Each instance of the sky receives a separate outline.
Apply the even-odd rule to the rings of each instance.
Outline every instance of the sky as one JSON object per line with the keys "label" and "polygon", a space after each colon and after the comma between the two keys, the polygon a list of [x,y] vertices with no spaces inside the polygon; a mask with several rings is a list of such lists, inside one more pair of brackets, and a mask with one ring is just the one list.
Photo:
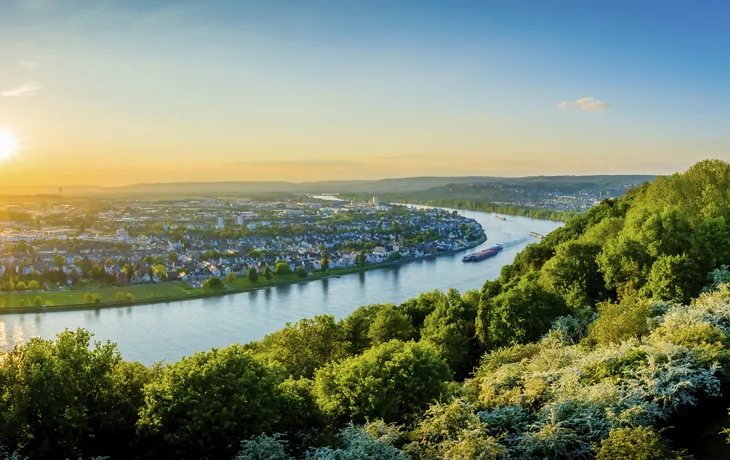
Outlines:
{"label": "sky", "polygon": [[0,0],[0,128],[12,130],[22,147],[12,158],[0,160],[0,182],[10,185],[120,185],[144,182],[261,180],[306,181],[464,175],[516,176],[562,174],[671,174],[705,158],[730,158],[730,1],[616,0],[609,2],[543,0],[481,1],[410,1],[38,0]]}

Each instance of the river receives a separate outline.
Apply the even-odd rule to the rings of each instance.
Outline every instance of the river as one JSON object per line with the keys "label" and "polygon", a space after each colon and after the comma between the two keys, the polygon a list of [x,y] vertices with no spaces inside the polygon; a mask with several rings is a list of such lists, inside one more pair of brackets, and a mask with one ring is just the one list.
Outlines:
{"label": "river", "polygon": [[[483,227],[489,240],[482,246],[456,254],[334,278],[270,288],[225,296],[128,307],[31,314],[0,315],[0,348],[9,348],[34,336],[51,338],[65,329],[85,328],[93,333],[95,340],[116,342],[124,358],[148,364],[163,360],[171,363],[198,351],[261,339],[267,334],[282,328],[286,323],[321,314],[330,314],[338,318],[346,316],[361,305],[387,302],[400,303],[422,292],[453,287],[461,291],[480,288],[485,280],[497,278],[502,266],[511,262],[519,251],[536,240],[528,235],[532,231],[545,235],[563,223],[507,215],[505,221],[495,219],[495,213],[459,211],[463,215],[477,220]],[[505,249],[495,257],[476,263],[462,263],[463,255],[497,243],[505,245]]]}

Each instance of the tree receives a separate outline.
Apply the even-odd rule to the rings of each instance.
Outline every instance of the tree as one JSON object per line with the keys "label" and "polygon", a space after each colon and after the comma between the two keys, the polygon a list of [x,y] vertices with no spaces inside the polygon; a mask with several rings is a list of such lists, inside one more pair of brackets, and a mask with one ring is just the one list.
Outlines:
{"label": "tree", "polygon": [[443,359],[447,362],[458,378],[465,376],[477,360],[477,351],[474,326],[477,314],[479,300],[477,292],[462,297],[457,290],[451,288],[447,294],[439,298],[432,313],[425,319],[424,326],[421,332],[421,340],[432,344]]}
{"label": "tree", "polygon": [[142,403],[142,387],[152,378],[152,372],[138,363],[123,363],[115,344],[95,342],[91,347],[91,336],[86,330],[61,332],[56,340],[48,341],[33,337],[27,344],[16,346],[0,364],[0,438],[14,446],[20,446],[22,455],[42,459],[87,457],[102,452],[115,452],[122,457],[130,456],[129,447],[133,440],[138,408]]}
{"label": "tree", "polygon": [[567,315],[570,311],[561,297],[544,289],[536,281],[534,274],[524,277],[513,287],[493,297],[487,297],[483,295],[479,313],[480,319],[476,333],[483,345],[493,348],[532,341],[537,339],[549,330],[552,323],[557,317]]}
{"label": "tree", "polygon": [[40,296],[35,296],[33,300],[33,306],[38,307],[44,306],[43,305],[44,302],[42,297]]}
{"label": "tree", "polygon": [[238,441],[268,431],[277,426],[280,397],[278,392],[279,374],[274,368],[257,359],[240,345],[233,345],[223,349],[199,353],[166,367],[160,378],[144,387],[145,402],[141,409],[138,427],[140,433],[156,456],[168,458],[231,458],[235,453]]}
{"label": "tree", "polygon": [[652,313],[652,308],[648,301],[634,297],[625,299],[620,303],[606,302],[598,305],[598,317],[589,327],[589,340],[600,345],[605,345],[613,343],[617,344],[631,338],[640,338],[649,332],[648,320]]}
{"label": "tree", "polygon": [[171,252],[168,254],[168,258],[169,262],[173,263],[178,261],[179,259],[179,255],[175,252]]}
{"label": "tree", "polygon": [[128,292],[125,296],[125,300],[128,302],[130,302],[134,301],[134,297],[132,293]]}
{"label": "tree", "polygon": [[22,281],[19,281],[19,282],[15,284],[15,290],[18,291],[25,291],[27,288],[26,283]]}
{"label": "tree", "polygon": [[259,276],[258,272],[255,268],[251,267],[252,268],[249,268],[247,276],[249,281],[253,283],[257,282]]}
{"label": "tree", "polygon": [[226,281],[229,283],[233,283],[231,282],[235,281],[235,275],[233,272],[226,274]]}
{"label": "tree", "polygon": [[363,267],[366,265],[367,259],[365,251],[361,251],[358,256],[358,265],[359,267]]}
{"label": "tree", "polygon": [[28,283],[27,287],[29,291],[30,290],[35,291],[40,290],[40,286],[37,280],[32,280]]}
{"label": "tree", "polygon": [[327,254],[323,250],[321,260],[321,270],[325,272],[329,269],[330,260]]}
{"label": "tree", "polygon": [[54,263],[58,269],[62,269],[65,263],[65,259],[64,257],[60,255],[55,255],[53,261],[54,259]]}
{"label": "tree", "polygon": [[604,296],[605,287],[602,275],[598,270],[598,266],[595,260],[601,249],[600,244],[569,241],[558,246],[555,255],[543,265],[541,281],[548,289],[562,296],[571,308],[575,309],[592,304]]}
{"label": "tree", "polygon": [[264,269],[262,274],[267,281],[271,279],[273,275],[273,273],[269,266],[267,265]]}
{"label": "tree", "polygon": [[115,295],[115,299],[117,302],[121,302],[124,301],[125,297],[123,293],[121,292],[117,292]]}
{"label": "tree", "polygon": [[130,284],[132,280],[134,273],[134,268],[129,264],[125,264],[122,270],[122,271],[126,276],[127,285],[128,284]]}
{"label": "tree", "polygon": [[300,265],[297,269],[296,274],[301,278],[306,278],[308,274],[306,269],[305,267]]}
{"label": "tree", "polygon": [[373,345],[377,345],[395,339],[406,341],[412,339],[414,332],[410,318],[404,314],[392,304],[385,304],[377,311],[372,322],[369,327],[367,334]]}
{"label": "tree", "polygon": [[268,335],[262,340],[260,350],[261,355],[284,366],[289,374],[295,377],[303,377],[310,378],[316,369],[327,363],[345,356],[345,342],[343,330],[335,321],[332,315],[319,315],[312,319],[303,319],[293,324],[289,323],[282,329],[272,334]]}
{"label": "tree", "polygon": [[280,276],[284,275],[288,275],[291,274],[291,268],[288,263],[283,261],[280,261],[276,263],[274,271],[274,275]]}
{"label": "tree", "polygon": [[680,255],[665,255],[658,258],[651,268],[648,281],[644,288],[654,299],[672,301],[682,303],[688,302],[701,291],[705,278],[705,273],[694,260],[685,254]]}
{"label": "tree", "polygon": [[364,422],[368,418],[380,418],[387,422],[399,422],[408,418],[408,416],[422,409],[446,391],[446,382],[449,378],[450,373],[447,365],[429,345],[411,342],[406,343],[394,340],[365,351],[362,355],[331,363],[318,370],[315,377],[315,392],[319,404],[323,411],[341,421],[351,420],[356,423]]}

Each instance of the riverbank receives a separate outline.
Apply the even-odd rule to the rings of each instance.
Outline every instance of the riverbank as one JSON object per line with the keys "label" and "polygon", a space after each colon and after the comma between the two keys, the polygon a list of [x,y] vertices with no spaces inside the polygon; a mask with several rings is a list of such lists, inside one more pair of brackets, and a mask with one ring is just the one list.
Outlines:
{"label": "riverbank", "polygon": [[[225,283],[225,289],[206,292],[199,288],[185,288],[183,284],[170,282],[150,285],[107,287],[94,290],[42,291],[27,293],[0,294],[0,299],[5,299],[7,305],[0,309],[0,315],[6,314],[54,312],[81,310],[93,310],[175,302],[236,294],[278,286],[304,283],[396,266],[418,261],[428,260],[461,252],[471,249],[484,243],[488,239],[485,232],[479,239],[458,249],[431,254],[416,258],[407,258],[359,267],[351,267],[327,270],[327,272],[313,272],[304,279],[295,274],[273,276],[269,281],[260,276],[258,282],[251,282],[247,277],[242,276],[229,283]],[[87,293],[99,294],[100,303],[86,303],[83,299]],[[33,306],[33,299],[38,296],[53,305]],[[132,295],[133,301],[124,300],[120,301],[115,299],[119,292],[124,296],[128,293]],[[20,299],[24,299],[28,306],[16,306]],[[12,300],[12,306],[8,301]]]}

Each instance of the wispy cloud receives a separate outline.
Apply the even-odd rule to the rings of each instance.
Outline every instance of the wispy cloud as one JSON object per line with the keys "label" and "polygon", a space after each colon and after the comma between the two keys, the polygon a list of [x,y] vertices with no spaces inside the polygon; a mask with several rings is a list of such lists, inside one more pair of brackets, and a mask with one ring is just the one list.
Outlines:
{"label": "wispy cloud", "polygon": [[606,103],[593,97],[583,97],[585,98],[577,99],[576,104],[583,110],[587,110],[591,111],[607,109],[610,106]]}
{"label": "wispy cloud", "polygon": [[568,102],[561,102],[556,105],[556,107],[559,109],[564,109],[568,107]]}
{"label": "wispy cloud", "polygon": [[506,123],[516,123],[520,120],[516,117],[509,117],[502,120]]}
{"label": "wispy cloud", "polygon": [[20,61],[19,66],[27,70],[32,70],[39,66],[39,63],[35,61],[23,60],[24,61]]}
{"label": "wispy cloud", "polygon": [[34,83],[26,83],[16,88],[5,90],[0,92],[0,97],[25,97],[34,95],[37,91],[41,89],[41,86]]}
{"label": "wispy cloud", "polygon": [[340,166],[357,165],[361,163],[344,160],[338,160],[334,159],[330,160],[326,159],[292,159],[290,160],[271,160],[249,161],[243,161],[231,163],[223,163],[228,166],[236,165],[259,166],[296,166],[311,167],[318,166]]}

